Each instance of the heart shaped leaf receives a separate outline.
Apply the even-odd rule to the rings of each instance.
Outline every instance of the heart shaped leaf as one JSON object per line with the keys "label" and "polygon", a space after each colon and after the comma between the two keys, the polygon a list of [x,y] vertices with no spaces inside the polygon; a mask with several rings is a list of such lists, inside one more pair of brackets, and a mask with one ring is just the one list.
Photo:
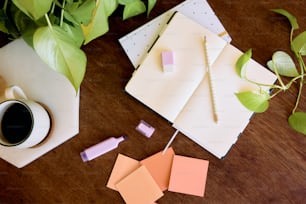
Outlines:
{"label": "heart shaped leaf", "polygon": [[294,38],[292,42],[291,47],[294,52],[299,53],[304,56],[306,56],[306,31],[304,31]]}
{"label": "heart shaped leaf", "polygon": [[85,39],[85,40],[84,44],[88,44],[91,41],[104,34],[109,30],[108,21],[108,17],[106,12],[105,9],[103,1],[99,0],[97,0],[95,8],[93,11],[90,23],[87,25],[82,24],[81,26],[82,28]]}
{"label": "heart shaped leaf", "polygon": [[109,0],[107,1],[103,1],[104,6],[106,14],[107,17],[108,15],[108,17],[115,11],[118,6],[118,1],[116,0]]}
{"label": "heart shaped leaf", "polygon": [[292,114],[291,114],[289,118],[288,119],[289,124],[292,128],[298,132],[302,133],[302,134],[306,135],[306,113],[304,112],[296,112]]}
{"label": "heart shaped leaf", "polygon": [[34,34],[33,40],[34,48],[37,53],[45,63],[49,65],[49,67],[67,77],[68,79],[74,87],[77,92],[83,79],[85,73],[86,63],[86,56],[84,52],[76,46],[75,42],[61,28],[57,26],[49,27],[45,26],[38,29]]}
{"label": "heart shaped leaf", "polygon": [[294,77],[299,75],[299,74],[293,61],[290,55],[289,56],[286,52],[280,51],[278,51],[274,53],[272,57],[272,60],[268,61],[267,65],[269,68],[271,70],[275,72],[275,68],[276,69],[278,74],[289,77]]}
{"label": "heart shaped leaf", "polygon": [[156,0],[148,0],[148,7],[147,11],[147,15],[148,17],[151,11],[155,5],[156,4]]}
{"label": "heart shaped leaf", "polygon": [[273,11],[286,17],[287,17],[287,18],[289,21],[293,30],[298,29],[299,27],[298,23],[297,22],[296,17],[287,11],[283,9],[272,9],[272,11]]}
{"label": "heart shaped leaf", "polygon": [[260,113],[265,111],[268,109],[269,105],[269,104],[268,100],[270,99],[270,95],[266,92],[258,92],[251,91],[247,91],[243,92],[235,93],[240,102],[248,109],[254,112]]}
{"label": "heart shaped leaf", "polygon": [[125,5],[123,13],[123,20],[125,20],[129,18],[140,14],[145,12],[146,11],[146,7],[144,3],[145,2],[143,2],[139,0],[136,0],[132,1],[132,2]]}
{"label": "heart shaped leaf", "polygon": [[87,0],[83,2],[83,3],[79,1],[80,2],[72,2],[66,5],[65,10],[68,12],[64,12],[65,18],[72,22],[76,22],[75,21],[81,24],[81,23],[86,25],[90,22],[93,10],[94,9],[96,4],[95,0]]}
{"label": "heart shaped leaf", "polygon": [[80,26],[69,25],[68,23],[63,23],[62,28],[66,33],[66,35],[67,35],[74,41],[76,46],[80,48],[84,41],[84,38],[82,30]]}
{"label": "heart shaped leaf", "polygon": [[249,50],[240,56],[237,61],[235,67],[236,67],[236,71],[238,75],[242,78],[245,78],[245,75],[246,71],[245,70],[247,62],[251,59],[252,55],[252,49],[249,49]]}
{"label": "heart shaped leaf", "polygon": [[27,15],[34,20],[37,20],[46,14],[50,9],[53,2],[53,0],[13,0],[13,3],[22,11]]}

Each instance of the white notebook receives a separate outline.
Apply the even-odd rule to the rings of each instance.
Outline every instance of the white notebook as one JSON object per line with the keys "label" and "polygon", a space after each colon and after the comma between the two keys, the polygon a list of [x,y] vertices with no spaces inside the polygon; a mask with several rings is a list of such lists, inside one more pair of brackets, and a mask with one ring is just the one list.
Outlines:
{"label": "white notebook", "polygon": [[162,14],[136,29],[120,38],[119,42],[130,60],[134,67],[137,68],[142,61],[145,55],[154,42],[156,38],[173,14],[174,12],[178,11],[188,17],[192,19],[220,36],[228,42],[230,42],[231,38],[225,29],[218,17],[214,12],[212,8],[209,3],[205,0],[185,0],[183,2],[168,10]]}
{"label": "white notebook", "polygon": [[[180,13],[176,12],[171,19],[150,50],[140,66],[135,71],[125,88],[128,93],[153,110],[172,123],[175,128],[217,157],[222,159],[237,140],[240,134],[249,122],[249,120],[253,113],[245,108],[236,98],[235,93],[243,90],[258,89],[258,87],[239,78],[235,70],[235,63],[242,53],[240,50],[229,44],[223,39],[199,24]],[[248,64],[248,71],[247,76],[255,81],[263,83],[274,83],[276,79],[275,75],[264,67],[252,60]],[[217,112],[219,120],[217,124],[213,118],[212,103],[207,75],[207,69],[205,65],[205,57],[203,40],[206,35],[207,44],[207,52],[211,66]],[[161,57],[161,53],[165,51],[172,51],[174,54],[174,70],[170,73],[163,72]]]}

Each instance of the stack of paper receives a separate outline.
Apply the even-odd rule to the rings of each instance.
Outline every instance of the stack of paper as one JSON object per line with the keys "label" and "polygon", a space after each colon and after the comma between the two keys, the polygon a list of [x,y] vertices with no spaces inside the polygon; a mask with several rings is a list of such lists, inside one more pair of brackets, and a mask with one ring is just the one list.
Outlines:
{"label": "stack of paper", "polygon": [[107,185],[110,188],[119,192],[126,203],[136,204],[153,203],[163,196],[163,191],[168,190],[170,191],[204,197],[206,180],[208,168],[208,161],[199,159],[176,155],[175,154],[172,148],[169,148],[165,154],[161,152],[155,154],[139,162],[129,157],[119,154],[115,163]]}

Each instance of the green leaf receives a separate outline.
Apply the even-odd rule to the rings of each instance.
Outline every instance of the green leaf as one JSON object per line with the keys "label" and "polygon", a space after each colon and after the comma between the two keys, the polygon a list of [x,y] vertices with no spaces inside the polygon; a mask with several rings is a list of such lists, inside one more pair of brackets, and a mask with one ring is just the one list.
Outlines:
{"label": "green leaf", "polygon": [[34,46],[35,50],[44,62],[49,65],[49,67],[67,77],[68,79],[74,87],[77,92],[83,79],[85,73],[86,63],[86,56],[84,52],[76,46],[74,41],[58,26],[54,26],[52,27],[42,27],[38,29],[35,33],[33,38]]}
{"label": "green leaf", "polygon": [[19,31],[23,32],[28,29],[29,24],[34,24],[33,21],[33,20],[26,15],[20,10],[16,7],[12,7],[11,9],[11,13],[14,20],[16,26]]}
{"label": "green leaf", "polygon": [[99,0],[96,2],[96,6],[92,14],[91,20],[89,24],[87,25],[85,25],[81,24],[82,29],[85,39],[84,45],[85,44],[86,44],[100,36],[104,34],[109,30],[108,21],[108,20],[103,2],[104,1]]}
{"label": "green leaf", "polygon": [[81,47],[82,43],[83,45],[84,39],[83,33],[81,27],[76,25],[76,26],[65,23],[63,23],[62,27],[63,29],[66,33],[75,43],[76,47]]}
{"label": "green leaf", "polygon": [[236,71],[238,75],[242,78],[246,77],[245,76],[246,71],[245,70],[247,62],[251,59],[252,55],[252,49],[249,49],[249,50],[240,56],[237,61],[235,67],[236,67]]}
{"label": "green leaf", "polygon": [[146,11],[146,7],[144,3],[142,1],[138,0],[135,0],[131,3],[129,3],[125,5],[123,13],[123,20],[125,20],[129,18],[140,14],[145,12]]}
{"label": "green leaf", "polygon": [[12,0],[15,5],[22,11],[27,15],[34,20],[37,20],[46,14],[50,9],[53,2],[53,0]]}
{"label": "green leaf", "polygon": [[[122,5],[127,5],[132,3],[136,1],[134,0],[118,0],[118,3]],[[135,0],[137,1],[139,0]]]}
{"label": "green leaf", "polygon": [[265,111],[268,109],[269,105],[269,104],[268,100],[270,99],[270,95],[266,92],[260,92],[260,93],[252,91],[247,91],[243,92],[235,93],[240,102],[248,109],[254,112],[260,113]]}
{"label": "green leaf", "polygon": [[148,0],[148,7],[147,11],[147,15],[148,17],[151,11],[155,5],[156,4],[156,0]]}
{"label": "green leaf", "polygon": [[278,74],[289,77],[294,77],[299,75],[299,74],[293,61],[290,55],[289,56],[286,52],[280,51],[278,51],[274,53],[272,57],[272,60],[268,61],[267,65],[269,69],[275,72],[275,68],[277,70]]}
{"label": "green leaf", "polygon": [[105,1],[105,0],[103,2],[105,10],[106,16],[108,16],[108,17],[117,9],[118,5],[119,5],[117,0],[109,0]]}
{"label": "green leaf", "polygon": [[20,34],[17,29],[12,19],[7,16],[7,12],[11,13],[10,9],[9,11],[6,11],[2,9],[0,11],[0,31],[5,33],[11,35],[11,37],[16,38],[20,37]]}
{"label": "green leaf", "polygon": [[306,135],[306,113],[304,112],[296,112],[292,114],[291,114],[288,119],[289,124],[292,128],[298,132],[303,134]]}
{"label": "green leaf", "polygon": [[0,9],[0,31],[6,33],[8,33],[8,30],[6,26],[7,18],[7,17],[4,10],[2,9]]}
{"label": "green leaf", "polygon": [[287,18],[289,21],[293,30],[298,29],[299,27],[298,23],[297,22],[296,17],[287,11],[283,9],[272,9],[272,11],[282,15],[286,17],[287,17]]}
{"label": "green leaf", "polygon": [[38,26],[33,20],[15,6],[14,5],[10,8],[10,12],[12,16],[15,26],[22,36],[22,38],[26,41],[29,46],[33,47],[33,36]]}
{"label": "green leaf", "polygon": [[82,24],[81,23],[85,25],[89,24],[92,16],[92,13],[96,5],[95,0],[87,0],[80,4],[80,2],[74,2],[70,4],[66,4],[65,9],[65,14],[64,14],[67,19],[73,22],[73,20],[71,19],[71,15],[78,23]]}
{"label": "green leaf", "polygon": [[305,31],[301,33],[293,39],[291,46],[291,48],[294,52],[299,53],[304,56],[306,56],[306,31]]}

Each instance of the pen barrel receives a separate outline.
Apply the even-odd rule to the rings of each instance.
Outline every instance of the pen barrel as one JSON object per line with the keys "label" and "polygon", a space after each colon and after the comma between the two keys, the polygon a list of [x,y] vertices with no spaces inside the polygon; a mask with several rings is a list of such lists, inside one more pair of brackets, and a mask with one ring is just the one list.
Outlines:
{"label": "pen barrel", "polygon": [[214,79],[212,75],[210,68],[207,73],[208,73],[209,82],[209,86],[211,98],[212,107],[213,111],[213,118],[216,123],[218,120],[217,112],[218,110],[217,111],[216,97],[214,83],[213,84]]}
{"label": "pen barrel", "polygon": [[213,120],[216,122],[218,122],[217,110],[216,97],[215,93],[214,80],[212,72],[210,65],[210,64],[207,47],[207,40],[205,35],[204,37],[204,49],[205,61],[205,65],[207,70],[208,80],[210,92],[212,107],[213,116]]}

